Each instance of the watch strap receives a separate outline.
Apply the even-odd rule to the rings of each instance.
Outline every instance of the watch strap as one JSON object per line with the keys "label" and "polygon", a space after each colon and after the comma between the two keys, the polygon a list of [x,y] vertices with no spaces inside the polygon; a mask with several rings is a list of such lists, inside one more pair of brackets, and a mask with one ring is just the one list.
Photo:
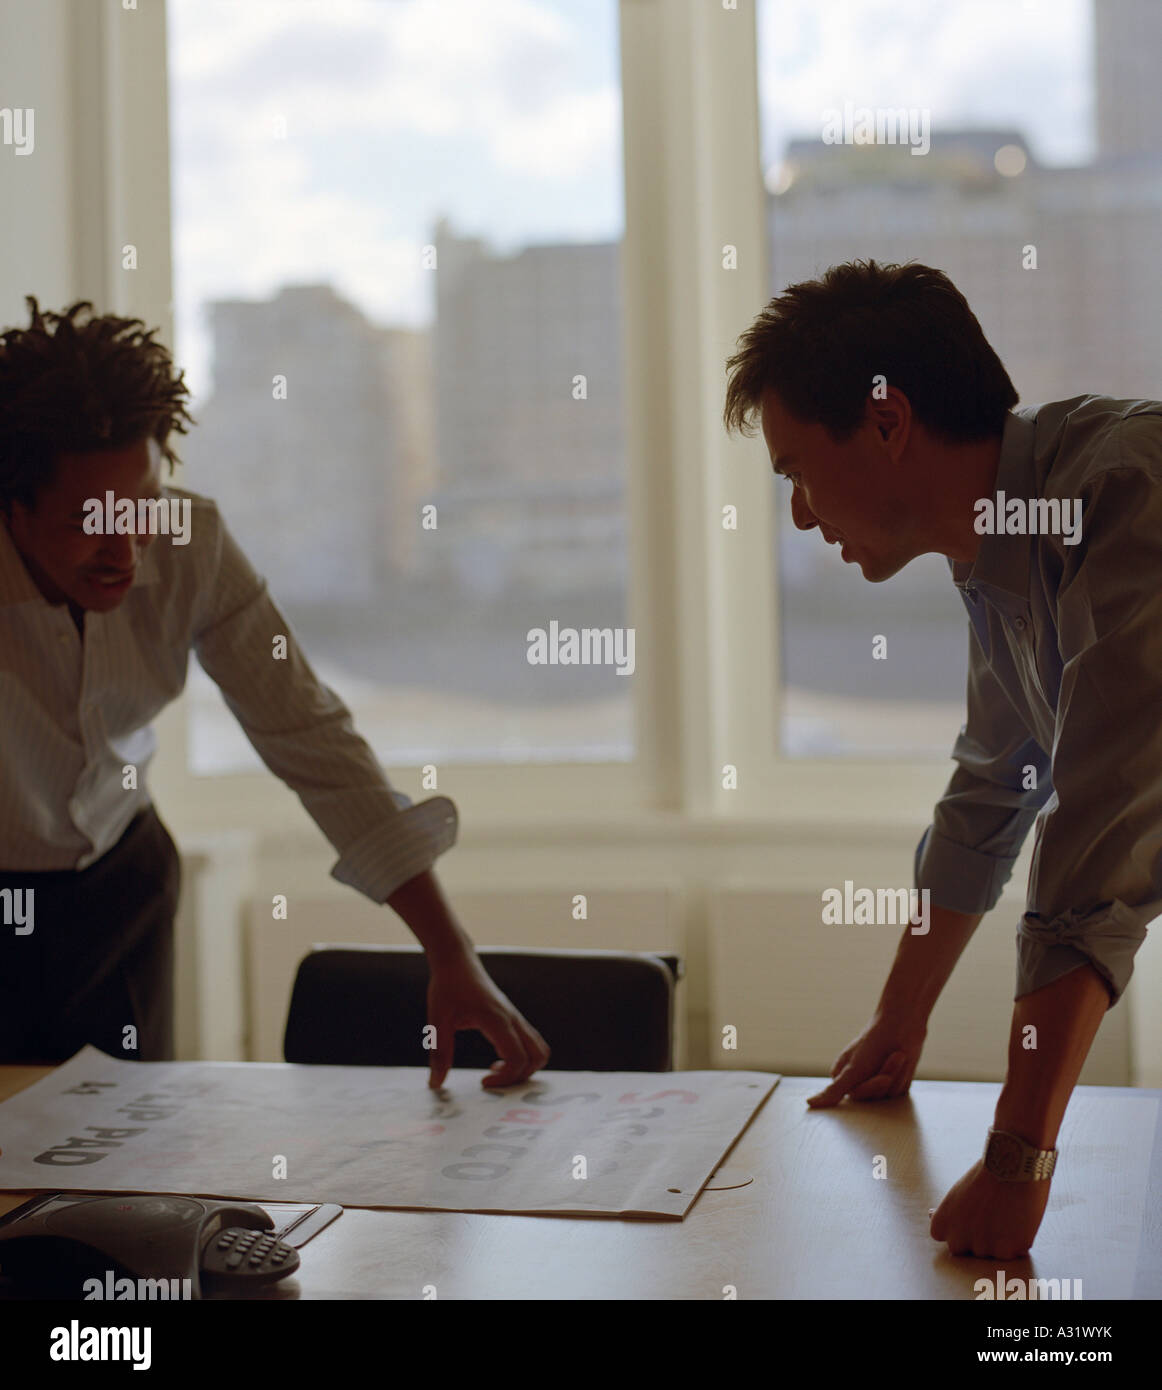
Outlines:
{"label": "watch strap", "polygon": [[984,1156],[984,1167],[994,1176],[1005,1181],[1041,1181],[1051,1179],[1058,1156],[1058,1149],[1041,1149],[1013,1133],[990,1128]]}

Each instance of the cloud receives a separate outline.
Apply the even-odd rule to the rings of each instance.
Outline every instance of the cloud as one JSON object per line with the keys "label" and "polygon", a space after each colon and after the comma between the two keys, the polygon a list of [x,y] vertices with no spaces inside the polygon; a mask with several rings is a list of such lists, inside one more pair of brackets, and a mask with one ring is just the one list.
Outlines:
{"label": "cloud", "polygon": [[826,6],[765,2],[760,8],[760,91],[763,103],[764,156],[777,162],[786,138],[820,132],[822,110],[851,101],[856,105],[930,108],[934,127],[956,125],[1015,125],[1028,136],[1038,157],[1068,163],[1087,156],[1090,136],[1090,51],[1087,0],[984,0],[896,9],[859,0],[830,0]]}
{"label": "cloud", "polygon": [[285,111],[289,125],[318,139],[357,141],[400,134],[444,139],[459,146],[472,143],[501,170],[544,177],[562,169],[588,168],[619,153],[620,90],[609,83],[578,77],[578,56],[593,44],[566,17],[531,0],[425,0],[373,5],[345,3],[327,7],[291,4],[247,10],[234,4],[203,5],[177,2],[173,70],[187,103],[232,111],[231,124],[238,128],[259,111]]}

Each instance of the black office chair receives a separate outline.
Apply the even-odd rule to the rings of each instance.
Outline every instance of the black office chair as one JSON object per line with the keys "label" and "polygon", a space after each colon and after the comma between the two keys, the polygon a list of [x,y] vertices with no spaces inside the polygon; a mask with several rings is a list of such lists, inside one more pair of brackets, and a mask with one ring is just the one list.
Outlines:
{"label": "black office chair", "polygon": [[[671,1071],[674,988],[683,971],[680,957],[639,952],[552,949],[482,948],[477,954],[491,978],[547,1041],[553,1053],[547,1069],[565,1071]],[[284,1041],[284,1055],[287,1062],[341,1065],[430,1066],[431,1053],[422,1046],[429,968],[419,946],[375,946],[315,946],[300,964],[293,989]],[[481,1033],[469,1030],[456,1035],[454,1065],[487,1070],[497,1055]]]}

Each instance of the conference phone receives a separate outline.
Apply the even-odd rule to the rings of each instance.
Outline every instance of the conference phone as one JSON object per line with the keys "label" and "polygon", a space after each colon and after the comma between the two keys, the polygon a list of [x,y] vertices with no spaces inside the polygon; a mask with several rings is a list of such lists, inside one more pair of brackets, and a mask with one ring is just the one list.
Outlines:
{"label": "conference phone", "polygon": [[285,1207],[292,1217],[277,1228],[274,1218],[259,1204],[174,1195],[55,1193],[37,1196],[0,1219],[0,1288],[10,1284],[19,1295],[81,1299],[236,1297],[287,1277],[300,1267],[297,1248],[342,1211],[338,1205],[274,1204],[282,1216]]}

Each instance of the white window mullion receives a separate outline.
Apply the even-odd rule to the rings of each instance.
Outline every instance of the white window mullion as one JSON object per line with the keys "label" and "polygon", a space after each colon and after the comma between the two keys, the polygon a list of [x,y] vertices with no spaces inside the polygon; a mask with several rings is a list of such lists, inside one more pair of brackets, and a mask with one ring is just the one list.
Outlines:
{"label": "white window mullion", "polygon": [[[639,690],[643,753],[651,759],[660,806],[694,815],[742,811],[739,793],[722,790],[722,767],[733,761],[745,789],[748,768],[773,745],[774,636],[771,502],[760,444],[726,437],[721,424],[726,359],[738,334],[765,300],[766,281],[753,13],[687,0],[622,0],[622,38],[626,168],[625,266],[630,457],[634,463],[631,518],[637,547],[643,633],[638,652],[648,655]],[[722,508],[738,507],[738,531],[723,530]],[[735,247],[737,268],[723,268],[725,246]]]}
{"label": "white window mullion", "polygon": [[[75,64],[89,65],[85,85],[86,99],[74,103],[74,149],[79,152],[74,175],[86,225],[78,230],[79,253],[86,275],[85,296],[93,298],[98,312],[141,318],[173,352],[174,340],[166,17],[162,2],[126,11],[118,0],[102,0],[74,15]],[[155,723],[160,743],[150,769],[150,784],[163,808],[176,808],[188,800],[191,784],[186,763],[187,711],[184,697],[171,705]],[[136,268],[126,268],[124,247],[134,247]],[[180,469],[172,480],[181,484]]]}

